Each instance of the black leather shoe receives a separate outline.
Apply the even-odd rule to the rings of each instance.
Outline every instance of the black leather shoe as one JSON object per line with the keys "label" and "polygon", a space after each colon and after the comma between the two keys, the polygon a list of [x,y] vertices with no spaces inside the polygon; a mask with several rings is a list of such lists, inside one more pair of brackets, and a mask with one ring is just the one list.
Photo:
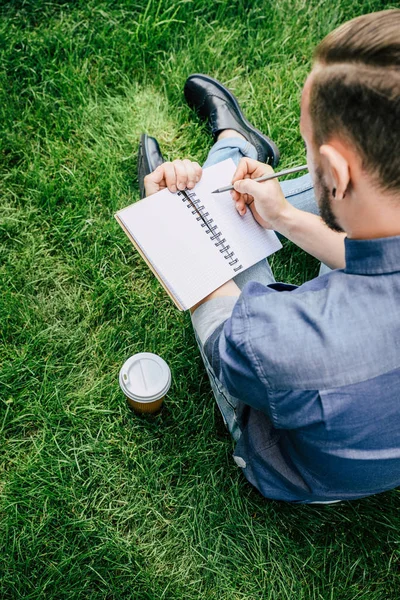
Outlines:
{"label": "black leather shoe", "polygon": [[144,199],[145,195],[144,177],[152,172],[161,164],[165,162],[160,150],[159,144],[155,138],[151,137],[146,134],[141,134],[138,152],[137,170],[138,168],[138,180],[140,191],[140,197]]}
{"label": "black leather shoe", "polygon": [[267,163],[274,167],[278,164],[280,156],[279,150],[275,144],[247,121],[242,113],[236,98],[229,90],[218,81],[206,75],[200,74],[193,74],[186,81],[184,88],[184,94],[187,102],[202,118],[207,119],[215,140],[222,129],[233,129],[242,134],[257,150],[259,161]]}

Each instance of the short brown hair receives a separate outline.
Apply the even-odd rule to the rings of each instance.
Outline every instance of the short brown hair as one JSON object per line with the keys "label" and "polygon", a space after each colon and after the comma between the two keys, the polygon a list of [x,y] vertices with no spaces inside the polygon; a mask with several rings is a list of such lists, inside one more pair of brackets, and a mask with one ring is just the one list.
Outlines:
{"label": "short brown hair", "polygon": [[316,66],[310,92],[310,112],[314,133],[314,142],[319,146],[328,141],[334,133],[356,148],[362,159],[363,167],[375,177],[380,187],[393,190],[400,190],[400,10],[394,9],[361,16],[342,25],[327,36],[316,49],[314,55]]}

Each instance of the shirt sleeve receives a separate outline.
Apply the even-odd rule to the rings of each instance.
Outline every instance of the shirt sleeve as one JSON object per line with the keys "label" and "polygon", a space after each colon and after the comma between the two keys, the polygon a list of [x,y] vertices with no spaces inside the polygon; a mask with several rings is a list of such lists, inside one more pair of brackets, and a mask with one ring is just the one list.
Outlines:
{"label": "shirt sleeve", "polygon": [[252,283],[246,285],[241,295],[234,305],[231,315],[224,322],[220,323],[206,339],[204,349],[206,355],[216,375],[227,389],[229,393],[249,405],[268,414],[272,421],[275,421],[274,408],[270,401],[268,390],[269,385],[259,363],[260,359],[253,350],[251,339],[253,325],[251,316],[248,314],[246,298],[248,293],[252,295],[264,295],[278,291],[258,284]]}

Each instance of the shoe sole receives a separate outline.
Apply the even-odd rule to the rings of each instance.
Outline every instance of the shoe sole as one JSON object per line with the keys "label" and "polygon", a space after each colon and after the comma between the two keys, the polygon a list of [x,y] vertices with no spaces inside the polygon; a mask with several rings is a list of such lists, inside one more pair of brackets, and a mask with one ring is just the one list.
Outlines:
{"label": "shoe sole", "polygon": [[150,173],[150,167],[149,163],[147,159],[146,148],[146,140],[148,136],[147,134],[141,134],[139,143],[138,156],[140,162],[140,159],[143,163],[146,174]]}
{"label": "shoe sole", "polygon": [[280,157],[280,153],[278,148],[272,140],[266,136],[259,130],[252,126],[243,114],[241,110],[238,102],[236,98],[230,90],[225,87],[217,80],[209,76],[201,74],[194,74],[189,77],[187,81],[193,78],[198,78],[203,80],[207,82],[211,82],[220,90],[226,95],[228,96],[234,107],[238,117],[243,121],[248,129],[257,136],[261,137],[264,141],[265,139],[271,147],[276,158],[272,160],[272,165],[276,167],[279,161]]}
{"label": "shoe sole", "polygon": [[156,164],[152,164],[148,157],[149,156],[148,145],[148,140],[153,138],[147,134],[141,134],[139,142],[138,152],[137,169],[140,192],[141,197],[143,198],[145,193],[143,180],[145,176],[149,174],[156,169],[159,164],[163,164],[165,162],[158,144],[157,140],[155,140],[157,144],[157,151],[159,152],[160,160]]}
{"label": "shoe sole", "polygon": [[139,143],[138,154],[137,169],[140,197],[142,200],[145,196],[145,192],[144,183],[142,179],[149,171],[149,165],[146,157],[145,146],[145,141],[147,137],[147,134],[141,134]]}

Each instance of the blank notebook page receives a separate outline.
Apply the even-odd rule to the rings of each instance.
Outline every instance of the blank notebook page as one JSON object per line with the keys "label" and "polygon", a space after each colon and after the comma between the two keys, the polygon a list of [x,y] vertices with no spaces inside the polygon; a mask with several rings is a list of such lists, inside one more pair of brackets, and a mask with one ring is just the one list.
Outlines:
{"label": "blank notebook page", "polygon": [[117,216],[182,308],[188,309],[237,274],[279,249],[281,245],[274,233],[263,229],[255,222],[249,210],[243,218],[238,215],[229,192],[211,195],[212,190],[230,183],[236,167],[230,159],[203,170],[202,178],[195,188],[187,192],[204,218],[200,218],[185,195],[164,190],[140,201],[118,212]]}

